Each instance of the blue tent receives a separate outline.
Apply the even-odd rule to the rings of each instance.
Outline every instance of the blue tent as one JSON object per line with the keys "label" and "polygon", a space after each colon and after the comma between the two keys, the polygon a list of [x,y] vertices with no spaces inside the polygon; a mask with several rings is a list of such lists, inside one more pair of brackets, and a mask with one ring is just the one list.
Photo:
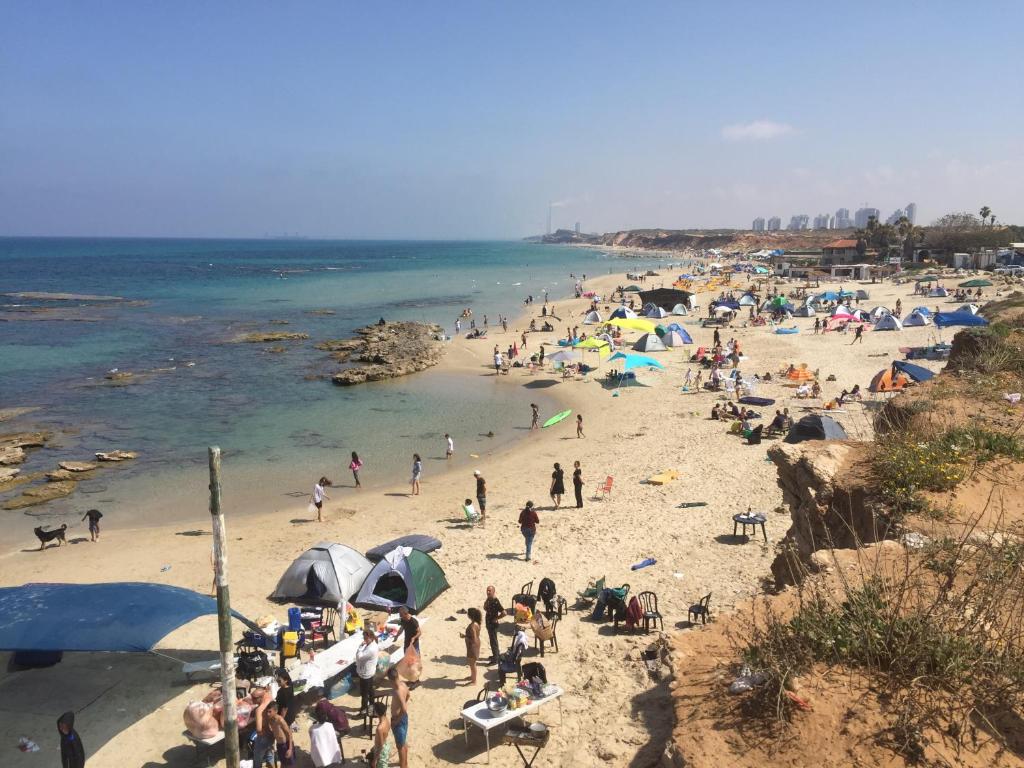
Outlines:
{"label": "blue tent", "polygon": [[979,315],[973,314],[966,312],[940,312],[934,315],[934,323],[941,328],[953,326],[983,326],[988,324],[988,321]]}
{"label": "blue tent", "polygon": [[893,361],[892,366],[895,371],[901,372],[915,382],[922,382],[933,378],[936,374],[921,366],[903,361]]}
{"label": "blue tent", "polygon": [[739,310],[740,306],[739,302],[733,299],[725,299],[712,302],[711,307],[727,307],[733,310]]}
{"label": "blue tent", "polygon": [[918,306],[911,311],[918,312],[924,315],[929,316],[933,313],[925,306]]}
{"label": "blue tent", "polygon": [[838,292],[830,291],[825,291],[825,292],[818,294],[816,298],[819,300],[830,301],[834,301],[838,300],[839,296]]}
{"label": "blue tent", "polygon": [[634,319],[639,316],[632,310],[625,306],[620,306],[611,313],[610,318],[615,319]]}
{"label": "blue tent", "polygon": [[623,370],[628,371],[640,368],[664,368],[663,364],[657,360],[648,356],[618,352],[610,357],[608,361],[623,360]]}
{"label": "blue tent", "polygon": [[[0,588],[0,650],[112,652],[147,652],[171,632],[199,617],[217,612],[217,599],[175,586],[133,582],[86,584],[31,583],[18,587]],[[233,611],[233,615],[253,629],[258,629],[242,615]]]}

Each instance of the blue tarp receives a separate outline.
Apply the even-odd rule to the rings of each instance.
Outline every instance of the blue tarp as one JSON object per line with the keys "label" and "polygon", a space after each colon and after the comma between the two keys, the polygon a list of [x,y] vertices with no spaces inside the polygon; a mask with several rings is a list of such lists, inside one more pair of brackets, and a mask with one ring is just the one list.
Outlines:
{"label": "blue tarp", "polygon": [[[217,612],[217,599],[175,586],[133,582],[85,584],[32,583],[17,587],[0,588],[0,650],[147,652],[174,630],[199,617]],[[233,610],[233,615],[255,630],[255,625]],[[214,647],[218,641],[214,634],[211,638]]]}
{"label": "blue tarp", "polygon": [[903,361],[893,361],[892,366],[895,370],[903,373],[915,382],[922,382],[933,378],[936,374],[921,366]]}
{"label": "blue tarp", "polygon": [[933,318],[935,325],[941,328],[953,326],[980,326],[987,325],[988,321],[982,317],[965,311],[966,312],[940,312],[935,314]]}
{"label": "blue tarp", "polygon": [[740,305],[738,301],[733,299],[725,299],[723,300],[718,300],[711,303],[711,306],[716,308],[719,307],[727,307],[733,310],[740,310]]}

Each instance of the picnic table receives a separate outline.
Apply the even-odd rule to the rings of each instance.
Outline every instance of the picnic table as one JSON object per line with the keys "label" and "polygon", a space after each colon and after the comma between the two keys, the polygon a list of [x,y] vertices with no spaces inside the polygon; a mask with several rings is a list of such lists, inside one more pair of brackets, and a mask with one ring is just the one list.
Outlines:
{"label": "picnic table", "polygon": [[[307,681],[306,687],[325,687],[327,683],[354,669],[356,652],[362,641],[362,631],[360,630],[317,653],[312,660],[303,665],[301,677]],[[398,633],[387,640],[378,640],[380,650],[390,651],[390,667],[396,664],[404,657],[404,634],[398,624],[388,622],[383,626],[396,628]],[[427,618],[417,617],[421,626],[427,622]]]}
{"label": "picnic table", "polygon": [[510,707],[500,712],[493,712],[489,709],[485,700],[465,709],[461,713],[464,722],[466,743],[468,744],[468,732],[470,722],[484,731],[487,748],[487,760],[488,764],[490,747],[489,731],[498,726],[524,716],[528,713],[538,709],[543,705],[557,700],[559,705],[559,718],[561,722],[561,698],[564,693],[562,688],[555,685],[552,692],[543,698],[533,699],[530,703],[514,709]]}

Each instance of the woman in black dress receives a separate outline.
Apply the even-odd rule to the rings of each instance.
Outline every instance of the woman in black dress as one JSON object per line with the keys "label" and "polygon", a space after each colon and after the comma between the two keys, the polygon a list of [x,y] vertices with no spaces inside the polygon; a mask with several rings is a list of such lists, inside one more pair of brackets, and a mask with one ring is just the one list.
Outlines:
{"label": "woman in black dress", "polygon": [[581,468],[579,461],[575,461],[574,464],[573,481],[576,503],[576,508],[583,508],[583,484]]}
{"label": "woman in black dress", "polygon": [[556,509],[560,506],[561,498],[565,492],[564,485],[564,473],[559,463],[555,463],[552,475],[552,481],[550,491],[550,495],[554,504]]}

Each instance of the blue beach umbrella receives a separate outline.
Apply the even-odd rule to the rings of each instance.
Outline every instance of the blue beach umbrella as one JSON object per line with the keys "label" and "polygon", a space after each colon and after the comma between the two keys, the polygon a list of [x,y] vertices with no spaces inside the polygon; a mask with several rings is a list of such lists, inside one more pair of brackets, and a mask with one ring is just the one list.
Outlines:
{"label": "blue beach umbrella", "polygon": [[619,352],[611,356],[610,361],[619,360],[623,360],[623,367],[624,371],[628,371],[640,368],[653,368],[664,369],[663,364],[651,357],[643,355],[624,353]]}

